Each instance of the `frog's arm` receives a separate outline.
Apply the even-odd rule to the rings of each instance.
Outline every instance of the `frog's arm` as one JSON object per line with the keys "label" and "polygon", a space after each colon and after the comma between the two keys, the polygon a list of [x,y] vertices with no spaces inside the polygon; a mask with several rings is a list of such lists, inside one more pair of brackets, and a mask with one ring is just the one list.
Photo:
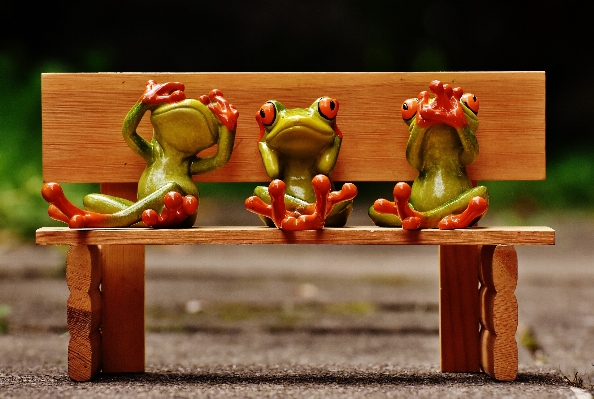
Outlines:
{"label": "frog's arm", "polygon": [[406,158],[410,165],[416,169],[420,171],[423,165],[422,146],[425,129],[421,128],[414,122],[410,124],[409,132],[410,131],[409,138],[406,149]]}
{"label": "frog's arm", "polygon": [[342,140],[338,135],[335,136],[333,144],[321,153],[321,154],[317,161],[317,172],[328,175],[332,172],[336,163],[341,145]]}
{"label": "frog's arm", "polygon": [[259,141],[258,146],[264,165],[266,172],[271,179],[275,179],[280,178],[281,172],[281,168],[277,152],[269,147],[267,145],[264,141]]}
{"label": "frog's arm", "polygon": [[192,175],[205,173],[219,168],[227,163],[231,156],[234,144],[235,136],[235,130],[231,130],[224,125],[221,124],[219,130],[219,139],[217,152],[212,156],[204,158],[196,158],[192,163],[190,167],[190,172]]}
{"label": "frog's arm", "polygon": [[462,165],[468,165],[475,161],[478,156],[479,150],[478,142],[474,133],[478,127],[478,121],[475,117],[467,116],[468,125],[461,128],[456,129],[458,133],[463,148],[459,156],[459,160]]}
{"label": "frog's arm", "polygon": [[140,101],[138,101],[131,109],[126,116],[123,124],[122,131],[123,136],[126,142],[132,150],[142,157],[145,161],[150,162],[152,158],[152,154],[153,148],[152,144],[139,135],[136,130],[142,118],[146,112],[151,106]]}

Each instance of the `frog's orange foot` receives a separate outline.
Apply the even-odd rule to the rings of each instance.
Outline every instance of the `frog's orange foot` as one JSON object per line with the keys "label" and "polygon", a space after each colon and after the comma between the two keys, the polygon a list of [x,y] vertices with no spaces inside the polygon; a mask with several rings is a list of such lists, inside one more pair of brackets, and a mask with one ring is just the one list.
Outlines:
{"label": "frog's orange foot", "polygon": [[444,84],[438,80],[433,80],[428,87],[435,96],[432,102],[428,92],[424,91],[419,94],[418,99],[418,105],[417,122],[422,127],[427,127],[436,124],[444,123],[456,128],[460,128],[466,125],[466,121],[463,110],[460,104],[460,99],[463,93],[463,88],[453,88],[448,84]]}
{"label": "frog's orange foot", "polygon": [[68,224],[70,228],[99,227],[104,227],[108,215],[93,212],[81,209],[77,207],[67,200],[60,185],[56,183],[47,183],[43,185],[41,192],[43,197],[50,205],[48,208],[48,215],[54,219]]}
{"label": "frog's orange foot", "polygon": [[483,197],[476,196],[471,199],[465,211],[457,215],[450,215],[443,218],[438,225],[439,229],[459,229],[471,226],[487,212],[488,208],[488,203]]}
{"label": "frog's orange foot", "polygon": [[270,212],[270,216],[277,228],[290,231],[320,229],[324,227],[325,219],[326,200],[331,186],[329,181],[326,176],[326,182],[316,177],[311,181],[316,195],[316,204],[312,207],[307,207],[301,211],[308,213],[302,214],[286,210],[284,199],[286,190],[286,185],[282,180],[276,179],[271,182],[268,189],[271,199]]}
{"label": "frog's orange foot", "polygon": [[209,109],[215,114],[222,124],[226,126],[231,131],[236,131],[237,120],[239,116],[239,111],[223,97],[223,93],[217,89],[213,89],[208,95],[200,96],[199,101],[208,106]]}
{"label": "frog's orange foot", "polygon": [[162,228],[173,227],[181,223],[196,212],[198,207],[198,201],[194,196],[190,195],[184,197],[179,193],[171,190],[164,198],[164,207],[160,216],[154,209],[145,210],[142,215],[142,220],[146,226],[156,228]]}
{"label": "frog's orange foot", "polygon": [[179,82],[169,82],[161,84],[157,84],[154,80],[148,80],[145,91],[139,100],[143,103],[150,104],[174,103],[175,102],[185,100],[186,97],[184,92],[185,88],[184,84]]}

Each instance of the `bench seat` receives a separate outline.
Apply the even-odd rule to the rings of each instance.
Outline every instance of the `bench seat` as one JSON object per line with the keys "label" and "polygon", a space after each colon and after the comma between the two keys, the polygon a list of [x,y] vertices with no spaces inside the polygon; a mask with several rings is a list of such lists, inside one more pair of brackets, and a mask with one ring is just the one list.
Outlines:
{"label": "bench seat", "polygon": [[394,229],[371,226],[358,226],[338,228],[328,228],[318,231],[301,231],[289,232],[263,226],[202,226],[188,229],[115,228],[111,229],[71,229],[64,227],[50,227],[40,228],[37,232],[37,245],[97,245],[120,244],[164,245],[221,244],[319,244],[394,245],[551,245],[555,243],[555,233],[552,228],[541,226],[514,226],[478,227],[456,230],[445,230],[429,229],[417,231],[408,231],[398,228]]}

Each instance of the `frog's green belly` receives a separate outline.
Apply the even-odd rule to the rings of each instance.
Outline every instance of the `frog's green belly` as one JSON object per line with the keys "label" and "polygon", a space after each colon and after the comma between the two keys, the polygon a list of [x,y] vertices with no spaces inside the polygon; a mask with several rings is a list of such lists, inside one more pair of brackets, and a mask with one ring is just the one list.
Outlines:
{"label": "frog's green belly", "polygon": [[414,182],[411,189],[410,204],[417,210],[423,212],[429,211],[438,207],[449,201],[464,192],[472,188],[472,183],[466,174],[464,168],[458,168],[454,170],[448,170],[438,169],[430,171],[424,171],[420,173],[418,178]]}
{"label": "frog's green belly", "polygon": [[199,194],[198,189],[194,181],[189,176],[181,174],[175,174],[165,173],[164,171],[156,169],[146,169],[143,173],[139,181],[138,190],[138,198],[141,199],[152,193],[165,185],[169,183],[175,183],[180,187],[183,192],[180,194],[187,195],[192,195],[198,198]]}

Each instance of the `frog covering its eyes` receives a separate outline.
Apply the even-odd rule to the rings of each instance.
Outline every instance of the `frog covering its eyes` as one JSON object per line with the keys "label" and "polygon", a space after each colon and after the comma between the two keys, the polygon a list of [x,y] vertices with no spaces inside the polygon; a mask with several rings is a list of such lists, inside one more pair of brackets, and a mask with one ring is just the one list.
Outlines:
{"label": "frog covering its eyes", "polygon": [[394,189],[395,203],[381,198],[369,209],[369,214],[376,225],[387,227],[402,227],[409,230],[424,228],[454,229],[472,226],[485,214],[488,208],[488,195],[487,188],[483,186],[474,187],[466,172],[466,167],[477,158],[479,149],[475,133],[478,127],[479,100],[474,95],[463,92],[462,88],[454,88],[435,79],[429,86],[434,98],[426,91],[421,92],[417,99],[407,99],[402,106],[402,117],[409,126],[409,138],[406,150],[406,156],[408,163],[420,172],[411,187],[406,183],[397,183]]}
{"label": "frog covering its eyes", "polygon": [[256,119],[260,128],[259,149],[267,174],[273,180],[268,187],[260,186],[256,187],[254,194],[245,201],[246,208],[259,215],[268,226],[289,230],[321,229],[325,226],[334,227],[344,226],[352,210],[352,201],[357,193],[357,188],[351,183],[345,183],[339,191],[332,191],[332,183],[328,177],[336,163],[342,141],[342,134],[336,123],[339,106],[338,100],[328,97],[320,97],[308,108],[287,109],[280,102],[273,100],[267,102],[256,112]]}

